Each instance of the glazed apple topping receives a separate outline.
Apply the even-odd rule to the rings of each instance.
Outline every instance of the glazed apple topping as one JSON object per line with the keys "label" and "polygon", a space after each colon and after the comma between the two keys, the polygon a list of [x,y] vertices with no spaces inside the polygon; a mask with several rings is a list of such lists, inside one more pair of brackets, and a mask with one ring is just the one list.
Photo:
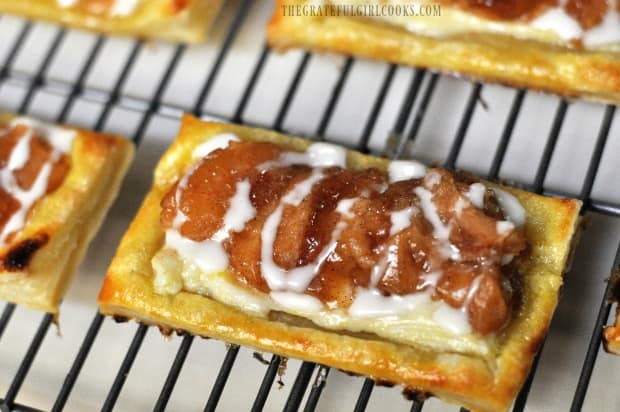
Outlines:
{"label": "glazed apple topping", "polygon": [[69,171],[70,165],[67,153],[76,132],[37,122],[27,118],[16,118],[8,125],[0,126],[0,245],[6,245],[25,226],[28,214],[37,201],[44,196],[54,191],[61,185]]}
{"label": "glazed apple topping", "polygon": [[[433,315],[437,322],[455,330],[472,330],[481,336],[497,332],[508,322],[519,298],[517,260],[527,251],[527,242],[522,229],[527,216],[517,199],[506,191],[488,187],[470,176],[452,173],[439,168],[428,169],[415,161],[393,162],[387,171],[374,168],[356,170],[346,169],[346,152],[339,147],[322,143],[313,144],[306,152],[287,151],[271,143],[243,142],[230,135],[222,135],[205,144],[209,147],[196,150],[202,156],[162,199],[161,223],[166,232],[166,248],[176,249],[181,256],[191,260],[202,270],[208,272],[228,270],[237,285],[268,295],[279,304],[298,310],[343,311],[353,317],[399,316],[412,308],[423,297],[442,304]],[[464,320],[469,328],[459,328],[456,324]]]}

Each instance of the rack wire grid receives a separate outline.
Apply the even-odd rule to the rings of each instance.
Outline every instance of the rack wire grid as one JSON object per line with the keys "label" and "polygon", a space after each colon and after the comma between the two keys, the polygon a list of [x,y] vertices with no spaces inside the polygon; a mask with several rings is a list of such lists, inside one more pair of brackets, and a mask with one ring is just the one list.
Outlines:
{"label": "rack wire grid", "polygon": [[[6,303],[0,318],[0,405],[0,411],[77,410],[225,410],[355,410],[458,410],[435,399],[403,399],[398,390],[379,387],[371,379],[353,378],[324,366],[269,355],[266,360],[249,349],[212,342],[196,342],[193,336],[171,337],[167,343],[143,325],[118,325],[102,317],[95,309],[95,296],[116,243],[150,184],[150,174],[158,157],[173,138],[182,112],[271,128],[341,143],[356,149],[395,158],[410,157],[443,164],[447,169],[466,168],[493,180],[508,180],[537,193],[579,197],[590,227],[577,250],[549,336],[513,406],[513,410],[618,410],[620,397],[611,388],[620,368],[618,359],[601,353],[601,329],[609,321],[610,305],[604,280],[620,260],[620,186],[617,178],[620,142],[614,106],[569,101],[551,96],[449,78],[436,73],[365,60],[295,51],[276,54],[265,45],[264,28],[272,8],[271,2],[227,1],[208,42],[202,46],[145,43],[79,32],[7,16],[0,16],[0,103],[1,109],[128,135],[141,148],[122,191],[62,307],[60,322],[63,338],[48,337],[53,318]],[[274,389],[277,377],[287,367],[284,389]]]}

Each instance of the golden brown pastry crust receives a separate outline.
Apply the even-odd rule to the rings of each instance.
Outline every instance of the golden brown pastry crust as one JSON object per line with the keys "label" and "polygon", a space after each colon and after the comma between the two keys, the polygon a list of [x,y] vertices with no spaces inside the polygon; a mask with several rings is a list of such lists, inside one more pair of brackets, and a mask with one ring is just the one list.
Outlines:
{"label": "golden brown pastry crust", "polygon": [[[604,346],[606,351],[620,356],[620,308],[616,307],[616,317],[614,326],[609,326],[604,329]],[[607,298],[614,303],[620,302],[620,267],[615,267],[611,277],[610,276],[609,282],[611,283],[610,288],[610,294]]]}
{"label": "golden brown pastry crust", "polygon": [[[206,123],[186,115],[179,136],[163,157],[156,170],[154,184],[122,241],[109,270],[99,297],[100,311],[105,314],[130,318],[166,329],[182,330],[196,335],[212,337],[270,352],[315,362],[381,380],[400,384],[409,390],[431,394],[477,411],[493,411],[506,410],[526,377],[533,358],[543,339],[555,307],[581,203],[575,200],[548,198],[505,187],[519,199],[529,214],[524,230],[532,248],[531,257],[522,268],[525,274],[523,287],[524,301],[515,318],[499,338],[499,352],[494,366],[480,359],[457,354],[424,352],[402,344],[353,336],[254,317],[200,295],[184,292],[174,295],[158,295],[153,291],[151,258],[162,247],[164,236],[160,223],[160,201],[189,165],[193,149],[210,137],[227,132],[235,133],[243,139],[269,141],[294,149],[305,149],[309,141],[264,130],[214,123]],[[349,151],[348,162],[351,168],[386,167],[388,160]]]}
{"label": "golden brown pastry crust", "polygon": [[474,33],[436,38],[413,34],[401,28],[358,18],[320,16],[284,16],[282,10],[283,4],[308,3],[308,0],[278,0],[268,30],[268,42],[272,47],[282,50],[297,47],[384,60],[394,63],[426,68],[453,74],[459,74],[473,79],[550,92],[567,97],[580,97],[617,104],[620,103],[620,53],[569,48],[532,40],[522,40],[509,36],[490,33]]}
{"label": "golden brown pastry crust", "polygon": [[[0,270],[0,300],[9,301],[35,309],[57,314],[59,304],[88,246],[116,195],[134,152],[133,144],[121,137],[101,134],[79,129],[69,128],[77,132],[70,154],[70,170],[60,186],[53,192],[40,199],[29,213],[25,227],[10,244],[0,249],[0,256],[5,258],[7,252],[17,244],[39,239],[48,239],[41,247],[36,249],[22,269]],[[0,123],[6,123],[11,119],[11,115],[0,115]]]}
{"label": "golden brown pastry crust", "polygon": [[191,43],[198,43],[204,40],[205,36],[223,1],[219,0],[188,0],[187,8],[179,12],[174,12],[173,0],[146,0],[131,15],[111,17],[104,14],[98,15],[74,8],[64,8],[59,6],[55,0],[32,0],[26,1],[0,0],[0,11],[4,13],[15,14],[30,18],[50,21],[73,27],[114,35],[127,35],[147,39],[158,39]]}

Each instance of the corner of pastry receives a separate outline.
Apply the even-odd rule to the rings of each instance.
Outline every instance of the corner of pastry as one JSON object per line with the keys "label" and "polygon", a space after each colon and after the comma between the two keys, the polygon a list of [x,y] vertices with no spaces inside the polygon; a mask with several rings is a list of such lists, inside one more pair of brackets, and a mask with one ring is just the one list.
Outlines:
{"label": "corner of pastry", "polygon": [[278,0],[267,31],[269,44],[278,49],[302,48],[370,58],[462,75],[473,79],[548,92],[571,98],[579,97],[620,104],[620,32],[618,28],[620,15],[613,2],[499,2],[469,2],[449,0],[407,2],[375,0],[326,0],[318,3],[311,0]]}
{"label": "corner of pastry", "polygon": [[[615,325],[605,327],[603,332],[604,340],[604,347],[606,351],[613,354],[620,355],[620,310],[616,306],[615,321]],[[610,283],[609,292],[607,298],[610,304],[618,304],[620,301],[620,267],[616,266],[613,271],[608,281]]]}
{"label": "corner of pastry", "polygon": [[117,193],[122,179],[134,153],[133,145],[124,138],[96,133],[74,128],[49,124],[29,118],[2,114],[0,118],[0,299],[56,314],[61,300],[79,263]]}
{"label": "corner of pastry", "polygon": [[156,167],[153,185],[119,247],[100,292],[99,303],[102,314],[130,318],[168,330],[181,330],[291,357],[299,358],[402,386],[408,391],[427,393],[478,411],[502,411],[508,408],[525,379],[551,321],[579,217],[580,201],[550,198],[483,181],[469,175],[428,167],[414,161],[391,161],[350,151],[331,144],[317,143],[264,130],[206,122],[185,115],[179,135]]}
{"label": "corner of pastry", "polygon": [[0,11],[24,16],[29,18],[46,20],[73,27],[114,35],[127,35],[147,39],[158,39],[191,43],[198,43],[204,41],[208,30],[223,3],[222,0],[113,0],[108,1],[92,0],[40,0],[22,1],[0,0]]}

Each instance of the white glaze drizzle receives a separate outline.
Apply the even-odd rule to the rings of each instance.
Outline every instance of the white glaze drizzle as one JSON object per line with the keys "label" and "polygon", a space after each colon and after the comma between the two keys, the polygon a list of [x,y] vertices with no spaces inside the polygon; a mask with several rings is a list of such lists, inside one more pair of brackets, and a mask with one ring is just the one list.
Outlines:
{"label": "white glaze drizzle", "polygon": [[397,211],[391,212],[390,217],[391,222],[390,233],[390,237],[410,226],[411,218],[419,213],[418,207],[411,206],[404,209]]}
{"label": "white glaze drizzle", "polygon": [[74,130],[47,123],[43,122],[27,117],[16,117],[10,121],[9,125],[13,128],[19,125],[25,126],[32,130],[49,142],[52,147],[63,153],[69,153],[71,150],[72,144],[76,134]]}
{"label": "white glaze drizzle", "polygon": [[466,201],[461,197],[459,197],[455,203],[455,210],[457,217],[460,217],[464,208],[466,208],[468,205],[467,201]]}
{"label": "white glaze drizzle", "polygon": [[245,179],[236,183],[236,191],[230,202],[230,205],[224,217],[223,226],[213,235],[212,239],[220,242],[228,238],[231,231],[239,232],[244,228],[247,222],[255,217],[256,211],[250,200],[251,185],[248,179]]}
{"label": "white glaze drizzle", "polygon": [[174,249],[184,258],[194,263],[202,270],[206,272],[220,272],[226,270],[228,266],[228,257],[221,242],[208,239],[199,242],[183,237],[179,231],[171,229],[166,231],[165,240],[166,248]]}
{"label": "white glaze drizzle", "polygon": [[180,230],[182,226],[188,219],[181,207],[181,198],[184,191],[187,187],[189,179],[192,176],[199,166],[199,164],[197,164],[192,167],[193,168],[181,178],[177,186],[175,193],[175,203],[177,207],[177,212],[173,221],[172,225],[175,230]]}
{"label": "white glaze drizzle", "polygon": [[526,220],[526,211],[517,198],[508,192],[501,189],[495,188],[491,188],[495,194],[499,204],[503,211],[508,221],[513,222],[516,226],[520,227],[524,225]]}
{"label": "white glaze drizzle", "polygon": [[440,272],[431,272],[420,275],[423,280],[423,282],[420,286],[420,288],[428,288],[426,287],[434,288],[436,287],[438,282],[442,275],[442,273]]}
{"label": "white glaze drizzle", "polygon": [[453,333],[458,335],[471,333],[472,330],[468,315],[468,307],[478,290],[482,278],[479,274],[473,280],[464,302],[460,308],[454,308],[444,303],[434,312],[433,318],[439,324]]}
{"label": "white glaze drizzle", "polygon": [[578,21],[571,16],[561,7],[555,7],[547,10],[542,14],[534,19],[529,24],[533,27],[539,29],[552,31],[565,41],[569,41],[574,39],[578,39],[582,37],[584,32]]}
{"label": "white glaze drizzle", "polygon": [[620,16],[616,9],[616,1],[612,0],[607,2],[608,9],[601,22],[588,30],[584,30],[576,19],[568,14],[564,9],[566,1],[561,1],[559,7],[547,9],[547,11],[530,22],[530,26],[541,29],[553,31],[565,41],[577,39],[582,39],[583,43],[586,48],[595,48],[599,46],[612,44],[620,42]]}
{"label": "white glaze drizzle", "polygon": [[65,8],[69,8],[74,6],[77,4],[78,0],[56,0],[57,4],[61,7]]}
{"label": "white glaze drizzle", "polygon": [[110,15],[115,16],[127,16],[132,14],[136,9],[140,1],[141,0],[115,0],[110,10]]}
{"label": "white glaze drizzle", "polygon": [[426,175],[427,171],[426,166],[421,163],[411,160],[396,160],[390,162],[388,169],[390,183],[406,180],[413,179],[422,178]]}
{"label": "white glaze drizzle", "polygon": [[[224,133],[211,138],[199,145],[193,150],[191,155],[194,160],[205,158],[213,152],[219,149],[224,149],[228,147],[231,142],[239,141],[239,138],[235,135],[231,133]],[[182,226],[188,219],[180,207],[181,203],[181,198],[183,193],[187,187],[189,180],[200,166],[202,162],[198,162],[180,179],[175,192],[175,203],[177,206],[177,212],[172,225],[174,230],[180,230]],[[244,213],[250,213],[246,207]],[[232,211],[231,213],[237,213],[237,211]],[[239,186],[237,186],[237,191],[239,190]]]}
{"label": "white glaze drizzle", "polygon": [[[320,252],[316,260],[304,266],[294,268],[290,270],[284,270],[273,261],[273,246],[285,206],[298,206],[311,191],[314,185],[324,178],[323,168],[334,167],[346,168],[346,150],[339,146],[325,143],[314,143],[304,152],[283,152],[277,160],[264,163],[257,168],[263,170],[274,167],[284,167],[297,164],[303,164],[314,168],[310,176],[297,184],[282,198],[277,208],[266,220],[261,232],[261,274],[272,291],[291,291],[297,293],[301,293],[305,291],[312,280],[319,271],[325,261],[336,248],[341,233],[346,226],[346,222],[340,219],[332,233],[329,244]],[[350,210],[356,199],[341,199],[335,209],[344,217],[350,217]]]}
{"label": "white glaze drizzle", "polygon": [[469,200],[476,208],[481,209],[484,207],[484,196],[486,192],[486,187],[481,183],[474,183],[469,186],[469,190],[464,194]]}
{"label": "white glaze drizzle", "polygon": [[414,189],[415,194],[418,196],[424,217],[430,222],[433,228],[433,234],[435,238],[439,240],[448,241],[450,236],[451,231],[450,226],[443,223],[438,213],[436,205],[432,200],[433,196],[432,192],[421,186],[419,186]]}
{"label": "white glaze drizzle", "polygon": [[228,147],[231,142],[236,142],[240,140],[237,136],[231,133],[224,133],[209,139],[202,143],[193,150],[192,155],[192,159],[199,159],[203,158],[207,156],[213,152],[219,149],[224,149]]}
{"label": "white glaze drizzle", "polygon": [[392,244],[380,251],[382,257],[376,265],[374,265],[371,271],[370,282],[370,289],[376,288],[380,281],[386,273],[391,262],[392,264],[397,256],[398,249],[398,245]]}
{"label": "white glaze drizzle", "polygon": [[498,221],[496,224],[496,229],[499,235],[505,235],[507,234],[515,228],[515,224],[509,221]]}
{"label": "white glaze drizzle", "polygon": [[610,1],[607,6],[614,11],[609,10],[600,24],[586,31],[583,36],[583,42],[586,47],[595,47],[600,45],[616,43],[620,41],[620,14],[614,10],[616,10],[616,1]]}
{"label": "white glaze drizzle", "polygon": [[439,245],[439,250],[444,258],[458,261],[461,257],[460,252],[457,247],[450,242],[451,226],[451,221],[447,224],[443,223],[438,213],[437,208],[433,200],[433,195],[430,189],[441,181],[441,174],[431,170],[427,175],[424,181],[424,187],[418,186],[414,189],[414,193],[418,196],[424,217],[430,222],[433,228],[433,234]]}
{"label": "white glaze drizzle", "polygon": [[513,258],[514,260],[515,255],[511,254],[505,254],[507,255],[503,255],[501,259],[501,265],[503,266],[507,265],[512,262]]}
{"label": "white glaze drizzle", "polygon": [[279,267],[273,260],[273,247],[285,205],[298,206],[301,202],[311,191],[315,183],[321,180],[324,176],[321,169],[315,169],[310,177],[295,185],[291,192],[284,196],[276,210],[269,216],[265,222],[261,232],[261,273],[271,290],[288,290],[301,293],[306,289],[314,276],[315,272],[315,267],[311,264],[301,267],[297,267],[287,271]]}
{"label": "white glaze drizzle", "polygon": [[404,295],[394,295],[386,296],[376,289],[361,289],[360,287],[357,291],[355,300],[349,308],[348,312],[352,317],[361,318],[402,315],[413,311],[424,305],[430,304],[431,300],[430,294],[426,292],[415,293]]}
{"label": "white glaze drizzle", "polygon": [[305,313],[314,313],[322,311],[324,307],[323,303],[318,299],[310,295],[291,292],[272,291],[269,296],[278,304],[285,308]]}
{"label": "white glaze drizzle", "polygon": [[[181,257],[193,262],[201,269],[206,272],[222,272],[228,268],[228,257],[222,243],[229,237],[231,231],[241,231],[249,219],[254,217],[256,211],[249,200],[250,185],[248,180],[239,181],[236,186],[236,191],[230,201],[230,206],[224,218],[222,227],[209,239],[202,241],[194,241],[181,235],[180,231],[182,226],[188,219],[181,209],[181,197],[188,184],[189,179],[202,164],[199,160],[180,180],[175,191],[175,200],[177,207],[177,212],[173,220],[172,228],[167,230],[165,236],[165,247],[176,250]],[[240,140],[237,136],[230,134],[223,134],[214,137],[195,148],[192,154],[192,158],[197,159],[206,157],[215,150],[226,148],[233,141]]]}
{"label": "white glaze drizzle", "polygon": [[459,308],[454,308],[445,303],[438,306],[438,307],[433,314],[433,320],[442,327],[457,335],[467,334],[471,333],[471,326],[466,312],[465,312]]}
{"label": "white glaze drizzle", "polygon": [[[332,232],[330,242],[322,250],[314,261],[304,266],[294,268],[290,270],[285,270],[279,267],[273,260],[273,246],[283,211],[285,205],[297,206],[310,192],[314,184],[323,178],[322,172],[315,171],[311,176],[294,187],[292,191],[293,195],[289,199],[284,198],[274,213],[269,216],[261,232],[261,273],[272,291],[290,291],[298,293],[304,292],[317,274],[328,257],[335,251],[341,234],[348,224],[343,220],[339,221]],[[355,198],[341,200],[335,209],[343,216],[347,217],[351,216],[350,209],[356,200]]]}
{"label": "white glaze drizzle", "polygon": [[[0,184],[4,190],[20,203],[20,207],[8,220],[0,233],[0,246],[5,246],[9,235],[22,229],[25,225],[27,213],[36,202],[45,195],[54,163],[59,159],[62,154],[70,151],[72,143],[76,135],[75,131],[47,124],[25,117],[17,117],[9,123],[11,130],[18,125],[22,125],[28,128],[25,134],[18,141],[12,151],[5,167],[0,169]],[[23,168],[27,163],[30,157],[30,144],[35,132],[48,142],[52,148],[49,158],[43,165],[30,189],[25,190],[20,187],[15,177],[14,172]],[[0,137],[6,136],[7,130]]]}
{"label": "white glaze drizzle", "polygon": [[266,162],[258,166],[258,170],[265,170],[274,167],[285,167],[297,164],[318,168],[335,167],[346,168],[346,152],[342,147],[327,143],[319,142],[321,143],[315,143],[309,146],[306,152],[293,152],[289,151],[283,152],[277,160]]}

